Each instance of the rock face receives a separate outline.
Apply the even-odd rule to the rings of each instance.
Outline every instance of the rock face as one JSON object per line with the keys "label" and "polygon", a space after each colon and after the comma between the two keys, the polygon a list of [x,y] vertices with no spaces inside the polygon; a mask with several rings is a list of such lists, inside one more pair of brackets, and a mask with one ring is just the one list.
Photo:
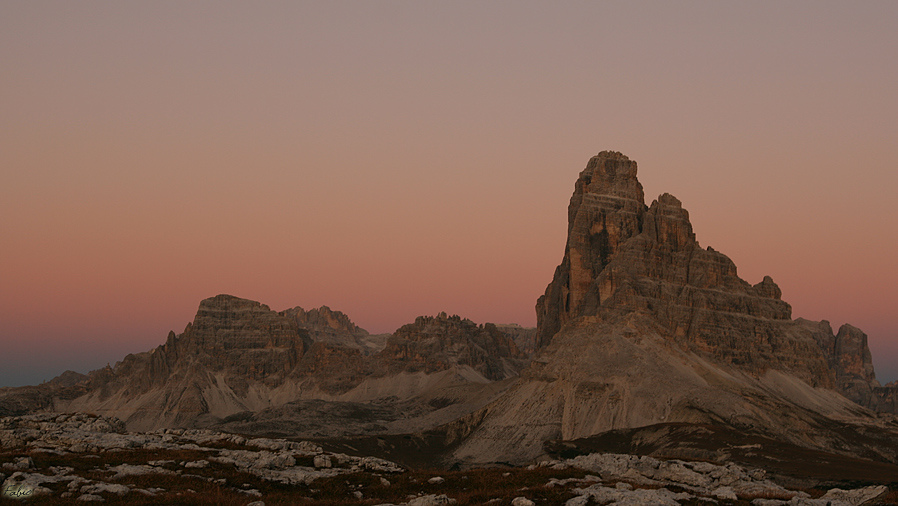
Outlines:
{"label": "rock face", "polygon": [[868,402],[871,386],[877,386],[865,334],[853,327],[844,325],[834,337],[829,324],[791,320],[791,307],[781,299],[781,291],[769,275],[754,286],[739,278],[732,260],[711,248],[702,248],[697,241],[687,213],[677,198],[665,193],[646,208],[641,186],[636,179],[636,163],[620,153],[604,152],[591,159],[578,178],[569,208],[569,232],[565,255],[545,293],[537,303],[539,346],[547,346],[565,323],[579,317],[594,316],[605,322],[633,313],[650,313],[679,347],[758,376],[771,369],[787,371],[811,385],[836,388],[862,405]]}
{"label": "rock face", "polygon": [[673,423],[701,424],[825,451],[862,454],[874,459],[898,461],[898,449],[872,444],[863,431],[890,434],[894,431],[865,407],[898,414],[898,385],[878,385],[864,333],[846,324],[835,333],[827,321],[791,320],[791,308],[770,276],[753,285],[739,278],[734,262],[720,252],[700,246],[681,202],[667,193],[646,206],[635,163],[620,153],[604,152],[592,158],[577,180],[569,207],[569,227],[564,257],[537,306],[538,329],[475,323],[457,316],[420,317],[389,336],[371,336],[338,310],[293,308],[278,313],[260,303],[222,294],[202,301],[193,322],[152,351],[130,355],[117,364],[82,376],[68,373],[42,386],[0,390],[0,415],[16,415],[31,411],[92,412],[123,419],[130,430],[212,426],[243,433],[336,437],[354,433],[389,435],[428,431],[429,437],[444,437],[456,460],[468,463],[501,462],[523,463],[542,455],[544,441],[581,439],[612,430]]}
{"label": "rock face", "polygon": [[220,295],[201,302],[193,322],[189,324],[182,335],[177,337],[171,332],[167,343],[159,350],[153,352],[158,358],[152,362],[149,377],[163,380],[167,379],[173,367],[188,362],[194,362],[211,370],[229,369],[242,377],[253,380],[278,381],[287,372],[292,370],[311,344],[308,333],[300,329],[296,322],[260,303],[225,295]]}
{"label": "rock face", "polygon": [[446,369],[452,363],[469,366],[491,381],[497,381],[514,376],[525,365],[523,353],[519,351],[512,337],[493,324],[477,325],[456,315],[448,316],[444,312],[435,317],[418,317],[413,324],[407,324],[397,330],[388,342],[382,356],[391,360],[393,368],[397,366],[407,368],[414,363],[416,368],[428,373]]}
{"label": "rock face", "polygon": [[523,327],[517,324],[497,324],[496,327],[503,332],[511,336],[517,346],[518,350],[530,357],[537,350],[537,329],[534,327]]}
{"label": "rock face", "polygon": [[839,389],[849,398],[860,404],[870,406],[872,398],[872,389],[880,386],[875,377],[871,353],[868,347],[866,334],[851,325],[846,324],[840,327],[834,343],[834,368],[836,372]]}
{"label": "rock face", "polygon": [[727,256],[698,244],[686,211],[675,197],[665,193],[647,207],[636,174],[636,163],[619,153],[605,151],[592,159],[578,177],[569,207],[568,237],[564,256],[543,296],[536,303],[538,353],[519,381],[503,397],[469,419],[460,430],[471,435],[455,453],[462,461],[532,459],[541,452],[540,443],[548,439],[574,439],[610,430],[669,422],[708,423],[754,431],[807,447],[834,448],[846,444],[837,433],[825,428],[828,418],[872,417],[870,413],[842,396],[871,407],[872,390],[876,385],[864,334],[847,325],[834,335],[828,323],[791,319],[791,307],[781,299],[781,291],[769,276],[754,285],[739,278],[734,264]]}
{"label": "rock face", "polygon": [[[206,427],[242,413],[259,413],[265,424],[241,425],[244,430],[259,426],[283,428],[278,417],[288,419],[295,425],[314,427],[319,436],[321,426],[288,406],[317,399],[338,404],[317,412],[342,413],[347,408],[379,414],[362,427],[387,429],[384,423],[400,419],[392,405],[401,402],[404,410],[433,418],[435,424],[482,406],[492,394],[487,384],[516,376],[528,362],[509,336],[492,324],[478,325],[456,316],[421,317],[390,336],[373,336],[353,323],[345,314],[323,307],[307,311],[297,307],[277,313],[264,304],[227,295],[220,295],[201,301],[195,317],[179,336],[171,332],[165,344],[149,352],[129,355],[113,367],[107,367],[82,378],[68,375],[44,386],[17,390],[0,398],[0,412],[10,415],[37,410],[97,412],[123,419],[131,430],[151,430],[170,427]],[[380,402],[371,408],[363,403]]]}
{"label": "rock face", "polygon": [[294,320],[298,327],[306,330],[313,341],[325,343],[334,346],[340,346],[360,349],[366,354],[378,351],[383,348],[388,335],[371,335],[365,330],[354,324],[347,315],[339,311],[334,311],[325,306],[315,309],[311,309],[307,311],[300,307],[289,309],[283,312],[284,316]]}
{"label": "rock face", "polygon": [[85,385],[86,393],[74,399],[55,399],[55,409],[63,411],[96,411],[113,414],[123,419],[134,429],[145,430],[162,427],[192,426],[198,418],[209,415],[220,416],[258,404],[258,388],[270,389],[284,383],[313,343],[306,332],[290,319],[256,302],[225,295],[220,295],[202,301],[193,320],[180,335],[170,333],[166,343],[149,352],[128,355],[113,368],[109,367],[90,373]]}
{"label": "rock face", "polygon": [[676,197],[664,193],[648,207],[644,204],[642,188],[636,178],[636,163],[618,153],[604,152],[593,158],[578,178],[569,208],[569,234],[564,257],[545,293],[537,303],[539,345],[546,346],[567,321],[584,316],[596,316],[605,321],[636,312],[651,313],[684,348],[725,362],[755,374],[761,374],[769,368],[800,370],[803,381],[833,387],[836,379],[829,371],[829,365],[813,339],[785,337],[780,329],[791,325],[791,307],[781,299],[781,291],[769,276],[753,286],[738,277],[736,267],[728,257],[710,248],[702,249],[695,237],[687,212]]}
{"label": "rock face", "polygon": [[889,413],[898,413],[898,383],[894,382],[881,387],[874,387],[872,393],[870,402],[871,408],[877,411]]}
{"label": "rock face", "polygon": [[546,294],[537,301],[537,345],[543,348],[566,322],[577,316],[596,313],[600,298],[595,281],[625,240],[640,233],[645,210],[643,188],[636,178],[636,163],[619,153],[605,152],[592,158],[577,180],[568,210],[568,238],[562,262],[556,269],[553,281],[547,288]]}

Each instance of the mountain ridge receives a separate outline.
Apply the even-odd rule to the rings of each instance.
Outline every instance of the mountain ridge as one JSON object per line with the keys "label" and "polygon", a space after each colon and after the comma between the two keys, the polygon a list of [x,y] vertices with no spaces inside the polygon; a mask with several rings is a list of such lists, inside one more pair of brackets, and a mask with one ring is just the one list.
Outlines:
{"label": "mountain ridge", "polygon": [[710,425],[818,450],[864,454],[886,461],[898,461],[898,450],[865,435],[896,430],[874,411],[898,414],[898,385],[879,385],[865,334],[847,323],[834,332],[828,321],[792,320],[791,308],[770,276],[753,285],[739,277],[733,260],[712,248],[700,246],[686,210],[677,198],[665,192],[647,206],[636,163],[619,152],[604,151],[591,158],[579,175],[568,207],[569,224],[564,256],[536,306],[537,328],[476,323],[456,315],[421,316],[390,334],[371,335],[345,315],[326,306],[307,310],[297,307],[277,312],[258,302],[224,294],[201,300],[195,317],[180,334],[170,332],[164,344],[83,376],[68,372],[41,386],[8,390],[0,396],[0,416],[38,411],[92,412],[123,419],[131,431],[175,427],[210,427],[237,432],[312,437],[425,433],[446,445],[445,461],[476,465],[495,462],[526,463],[545,456],[546,441],[586,439],[610,431],[674,423]]}
{"label": "mountain ridge", "polygon": [[[540,457],[542,441],[584,438],[607,431],[673,422],[716,424],[753,432],[806,447],[876,452],[869,444],[848,442],[839,432],[853,429],[828,424],[833,419],[860,426],[879,424],[877,416],[867,408],[883,408],[894,391],[878,386],[864,333],[847,324],[834,334],[828,323],[791,319],[791,306],[782,300],[782,292],[769,275],[754,286],[738,277],[734,262],[711,247],[700,248],[683,203],[666,192],[647,207],[635,162],[620,153],[605,151],[592,158],[577,179],[568,209],[569,223],[564,256],[544,294],[537,300],[537,354],[515,385],[482,411],[465,431],[469,435],[454,457],[475,464],[500,459],[521,463]],[[895,459],[894,449],[880,453],[878,458]]]}

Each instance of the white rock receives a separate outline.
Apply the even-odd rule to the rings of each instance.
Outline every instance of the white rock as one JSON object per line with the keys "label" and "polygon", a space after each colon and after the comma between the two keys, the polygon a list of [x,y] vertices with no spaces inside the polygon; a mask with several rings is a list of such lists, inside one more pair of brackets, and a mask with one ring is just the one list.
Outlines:
{"label": "white rock", "polygon": [[386,460],[374,457],[366,457],[359,459],[359,465],[364,468],[372,471],[381,472],[398,473],[404,471],[401,467],[394,463]]}
{"label": "white rock", "polygon": [[440,484],[445,482],[445,478],[438,476],[430,478],[430,479],[426,480],[431,484]]}
{"label": "white rock", "polygon": [[451,504],[455,504],[456,500],[448,497],[445,494],[439,495],[430,494],[412,499],[405,504],[408,506],[438,506]]}
{"label": "white rock", "polygon": [[82,486],[80,490],[81,494],[89,495],[103,493],[109,493],[121,496],[123,496],[130,492],[130,488],[124,485],[99,482],[95,482],[90,484]]}
{"label": "white rock", "polygon": [[737,495],[731,487],[718,487],[711,492],[711,495],[720,500],[725,500],[723,499],[734,501],[738,500]]}
{"label": "white rock", "polygon": [[830,490],[819,499],[823,501],[840,501],[852,506],[862,504],[888,491],[888,487],[882,485],[878,486],[871,486],[858,489],[848,490],[843,490],[836,488]]}
{"label": "white rock", "polygon": [[675,493],[663,488],[657,489],[642,489],[630,490],[605,487],[597,484],[584,489],[577,488],[572,491],[579,496],[566,501],[565,506],[584,506],[592,500],[600,504],[614,503],[619,504],[670,506],[678,506],[681,501],[695,497],[687,493]]}
{"label": "white rock", "polygon": [[18,457],[14,458],[12,462],[7,462],[2,464],[2,469],[10,471],[23,470],[33,469],[35,467],[32,458],[28,456],[23,457]]}
{"label": "white rock", "polygon": [[115,473],[111,480],[117,480],[127,476],[136,476],[150,474],[174,474],[173,472],[160,468],[147,465],[142,465],[123,464],[109,468],[108,471]]}
{"label": "white rock", "polygon": [[750,496],[772,498],[780,498],[784,500],[788,500],[792,498],[804,494],[794,491],[790,491],[776,484],[765,480],[757,482],[748,482],[740,481],[732,486],[734,493],[738,496]]}
{"label": "white rock", "polygon": [[514,498],[511,503],[512,506],[535,506],[535,502],[523,496],[519,496]]}
{"label": "white rock", "polygon": [[103,502],[106,500],[102,496],[91,494],[83,494],[76,499],[77,501],[90,502]]}
{"label": "white rock", "polygon": [[711,478],[687,468],[682,462],[674,461],[660,463],[659,467],[650,475],[646,474],[647,477],[664,482],[686,485],[693,487],[708,487],[711,483]]}
{"label": "white rock", "polygon": [[546,487],[565,486],[571,483],[580,483],[586,481],[601,481],[599,480],[593,480],[573,478],[561,479],[552,478],[547,482]]}
{"label": "white rock", "polygon": [[719,467],[713,464],[706,462],[693,462],[689,464],[693,470],[699,473],[708,475],[709,474]]}

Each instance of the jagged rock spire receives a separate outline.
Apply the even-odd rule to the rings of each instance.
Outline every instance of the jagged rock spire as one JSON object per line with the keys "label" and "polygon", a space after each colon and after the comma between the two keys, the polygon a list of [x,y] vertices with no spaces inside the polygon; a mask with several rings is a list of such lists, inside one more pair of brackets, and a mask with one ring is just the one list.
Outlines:
{"label": "jagged rock spire", "polygon": [[554,279],[537,303],[538,333],[538,346],[544,346],[565,322],[578,315],[594,312],[598,301],[594,283],[600,272],[606,267],[623,243],[641,232],[642,218],[646,210],[643,189],[636,177],[637,163],[618,152],[604,151],[590,159],[586,167],[579,175],[569,206],[568,236],[563,260],[556,270]]}
{"label": "jagged rock spire", "polygon": [[[636,163],[620,153],[605,151],[592,158],[577,180],[569,208],[569,230],[564,257],[545,293],[537,302],[538,344],[545,347],[565,323],[582,316],[594,316],[606,321],[635,312],[650,314],[682,346],[760,371],[777,358],[770,343],[754,343],[756,332],[776,336],[776,332],[757,329],[770,320],[790,320],[792,308],[780,299],[781,292],[770,277],[753,286],[738,277],[736,267],[728,257],[710,248],[704,250],[698,243],[687,212],[676,197],[666,193],[646,207]],[[826,369],[821,356],[816,369]],[[770,356],[763,355],[769,346]]]}

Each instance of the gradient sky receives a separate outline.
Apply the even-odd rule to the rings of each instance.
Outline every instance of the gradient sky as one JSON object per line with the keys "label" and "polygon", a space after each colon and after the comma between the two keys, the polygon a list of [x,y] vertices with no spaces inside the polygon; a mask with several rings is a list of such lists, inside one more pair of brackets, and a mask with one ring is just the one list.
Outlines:
{"label": "gradient sky", "polygon": [[534,305],[563,255],[567,205],[578,173],[601,149],[619,150],[637,161],[648,201],[667,191],[684,201],[700,243],[728,254],[751,284],[771,274],[798,317],[853,324],[867,332],[880,380],[898,379],[898,267],[896,192],[898,184],[898,2],[305,2],[29,2],[0,1],[0,385],[34,384],[69,369],[86,372],[163,343],[169,330],[182,331],[203,299],[223,292],[260,301],[276,309],[329,305],[371,332],[390,332],[419,315],[445,311],[481,321],[535,323]]}

